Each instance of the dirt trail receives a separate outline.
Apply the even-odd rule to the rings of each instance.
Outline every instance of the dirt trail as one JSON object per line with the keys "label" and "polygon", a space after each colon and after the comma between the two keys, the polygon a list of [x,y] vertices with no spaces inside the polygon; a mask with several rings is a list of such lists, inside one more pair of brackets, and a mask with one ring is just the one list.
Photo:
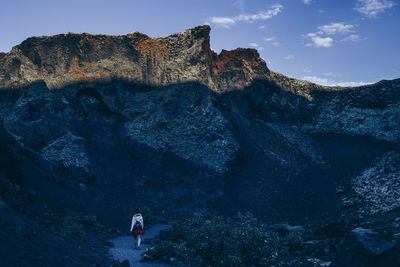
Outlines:
{"label": "dirt trail", "polygon": [[163,263],[147,262],[141,262],[142,255],[150,246],[146,244],[146,240],[151,239],[157,237],[160,231],[168,229],[170,225],[161,224],[157,224],[146,230],[145,234],[142,237],[142,244],[140,250],[136,250],[134,247],[134,241],[132,236],[121,236],[111,240],[113,247],[109,251],[112,258],[117,261],[122,262],[128,260],[131,267],[164,267],[169,266]]}

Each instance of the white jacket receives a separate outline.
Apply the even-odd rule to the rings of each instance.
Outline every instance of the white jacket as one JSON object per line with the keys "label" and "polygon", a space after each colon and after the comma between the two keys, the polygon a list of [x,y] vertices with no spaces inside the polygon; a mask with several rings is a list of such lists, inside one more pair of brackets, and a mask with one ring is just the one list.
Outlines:
{"label": "white jacket", "polygon": [[138,214],[134,214],[132,218],[131,228],[130,231],[132,231],[136,222],[139,222],[143,229],[144,227],[143,218],[141,214],[139,212]]}

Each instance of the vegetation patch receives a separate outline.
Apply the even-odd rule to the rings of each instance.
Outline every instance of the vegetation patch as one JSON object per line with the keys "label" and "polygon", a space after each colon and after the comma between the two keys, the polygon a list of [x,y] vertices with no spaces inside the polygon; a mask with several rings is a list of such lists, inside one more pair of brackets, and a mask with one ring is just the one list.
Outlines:
{"label": "vegetation patch", "polygon": [[283,234],[277,227],[272,227],[259,222],[255,217],[250,214],[240,214],[235,218],[229,218],[215,217],[209,218],[202,214],[195,214],[194,216],[183,221],[176,221],[170,230],[161,233],[159,242],[146,253],[146,259],[159,260],[169,263],[191,266],[282,266],[301,262],[294,255],[296,250],[300,249],[302,243],[301,232],[287,232]]}

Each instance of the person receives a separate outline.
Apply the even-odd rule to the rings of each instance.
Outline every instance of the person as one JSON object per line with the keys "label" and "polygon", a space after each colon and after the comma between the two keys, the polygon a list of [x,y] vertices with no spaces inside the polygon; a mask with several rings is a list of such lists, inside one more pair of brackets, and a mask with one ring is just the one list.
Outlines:
{"label": "person", "polygon": [[134,241],[135,247],[136,249],[140,249],[141,241],[141,235],[145,234],[144,233],[144,226],[143,217],[139,210],[135,210],[134,214],[132,218],[131,227],[130,231],[133,237],[134,237]]}

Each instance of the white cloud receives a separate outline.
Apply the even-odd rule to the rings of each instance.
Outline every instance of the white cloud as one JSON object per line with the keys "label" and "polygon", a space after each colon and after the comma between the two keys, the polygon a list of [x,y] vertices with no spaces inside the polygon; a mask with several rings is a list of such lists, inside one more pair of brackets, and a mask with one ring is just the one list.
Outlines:
{"label": "white cloud", "polygon": [[350,35],[340,41],[344,41],[347,42],[345,41],[354,42],[358,42],[362,40],[364,40],[357,34],[350,34]]}
{"label": "white cloud", "polygon": [[225,28],[230,28],[238,23],[238,22],[253,23],[257,21],[264,21],[270,19],[275,16],[279,14],[283,9],[283,5],[279,4],[274,4],[276,5],[273,5],[269,8],[260,12],[252,14],[240,14],[236,16],[232,17],[212,17],[210,21],[211,24]]}
{"label": "white cloud", "polygon": [[329,80],[325,78],[321,78],[316,76],[304,76],[303,79],[304,80],[314,83],[322,85],[330,85]]}
{"label": "white cloud", "polygon": [[303,69],[303,72],[308,73],[312,73],[312,70],[308,69]]}
{"label": "white cloud", "polygon": [[266,37],[262,39],[264,41],[268,43],[270,43],[274,46],[278,46],[280,44],[278,43],[280,42],[276,41],[276,37],[272,36],[273,37]]}
{"label": "white cloud", "polygon": [[322,37],[314,33],[308,33],[307,35],[310,39],[312,43],[307,44],[307,46],[311,46],[318,47],[327,48],[332,46],[334,40],[330,37]]}
{"label": "white cloud", "polygon": [[263,38],[263,41],[267,42],[271,42],[276,40],[276,37],[272,36],[273,37],[267,37]]}
{"label": "white cloud", "polygon": [[372,84],[371,83],[365,82],[351,82],[335,81],[328,79],[315,76],[304,76],[303,79],[317,84],[328,86],[336,86],[351,87],[360,86],[368,84]]}
{"label": "white cloud", "polygon": [[265,29],[267,27],[265,25],[262,25],[258,26],[258,29]]}
{"label": "white cloud", "polygon": [[328,35],[341,34],[345,34],[349,33],[354,32],[354,25],[340,22],[337,22],[329,24],[320,26],[318,28],[319,31],[320,29],[321,33],[324,33]]}
{"label": "white cloud", "polygon": [[387,0],[358,0],[358,4],[354,9],[360,13],[368,17],[376,17],[380,14],[393,7],[396,5],[393,1]]}
{"label": "white cloud", "polygon": [[[311,43],[306,44],[308,46],[321,47],[327,48],[332,46],[334,42],[357,42],[363,40],[360,35],[357,34],[355,25],[342,22],[333,22],[329,24],[323,25],[317,27],[318,31],[313,33],[309,33],[305,36],[311,39]],[[340,39],[339,40],[338,35],[344,35],[345,37]]]}
{"label": "white cloud", "polygon": [[237,21],[243,21],[252,23],[253,22],[260,20],[266,20],[271,18],[277,15],[282,11],[283,7],[283,5],[279,4],[278,4],[271,6],[269,9],[259,12],[255,14],[241,14],[237,16],[236,17]]}
{"label": "white cloud", "polygon": [[211,19],[211,23],[224,28],[229,28],[234,25],[236,24],[236,22],[233,18],[227,17],[212,17]]}
{"label": "white cloud", "polygon": [[314,0],[302,0],[303,3],[307,5],[311,4],[313,1]]}
{"label": "white cloud", "polygon": [[289,54],[291,55],[287,55],[286,57],[283,58],[287,60],[292,60],[296,59],[295,55]]}
{"label": "white cloud", "polygon": [[249,46],[257,49],[258,50],[263,50],[264,48],[258,44],[253,42],[248,44]]}
{"label": "white cloud", "polygon": [[270,43],[274,46],[278,46],[279,44],[279,42],[277,41],[275,36],[270,36],[272,37],[266,37],[262,39],[264,42]]}

